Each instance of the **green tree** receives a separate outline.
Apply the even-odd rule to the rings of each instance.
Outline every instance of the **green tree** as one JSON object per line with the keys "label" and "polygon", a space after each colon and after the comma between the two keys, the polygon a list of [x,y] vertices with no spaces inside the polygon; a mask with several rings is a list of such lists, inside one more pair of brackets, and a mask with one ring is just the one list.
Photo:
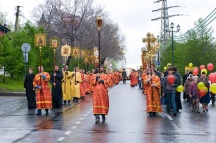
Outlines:
{"label": "green tree", "polygon": [[[184,42],[174,42],[174,60],[175,66],[177,66],[180,73],[183,75],[185,66],[188,66],[189,63],[193,63],[194,66],[207,65],[208,63],[212,63],[216,66],[216,60],[214,57],[216,56],[216,52],[215,51],[216,47],[214,43],[214,38],[212,35],[213,31],[211,27],[210,28],[206,27],[206,26],[202,19],[200,19],[195,23],[196,29],[197,30],[188,30],[187,35]],[[166,48],[162,50],[161,64],[162,62],[161,70],[164,70],[162,69],[167,63],[171,63],[171,51],[172,45],[171,45]]]}

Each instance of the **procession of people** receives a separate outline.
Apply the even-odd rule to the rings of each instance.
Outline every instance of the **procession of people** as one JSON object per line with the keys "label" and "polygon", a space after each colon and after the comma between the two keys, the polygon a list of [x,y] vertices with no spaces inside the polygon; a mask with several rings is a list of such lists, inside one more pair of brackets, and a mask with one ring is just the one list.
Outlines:
{"label": "procession of people", "polygon": [[[33,69],[29,67],[29,74],[26,75],[24,82],[24,86],[26,93],[28,104],[28,109],[33,109],[37,108],[37,112],[36,115],[42,115],[43,108],[48,115],[50,109],[58,108],[62,108],[62,106],[71,104],[71,101],[75,102],[79,102],[80,99],[85,99],[85,95],[92,94],[93,113],[95,116],[95,123],[99,123],[100,119],[99,115],[102,115],[102,121],[105,121],[105,115],[107,115],[109,111],[109,103],[108,88],[113,86],[119,84],[121,78],[121,74],[118,70],[106,72],[102,66],[100,68],[100,72],[93,69],[91,73],[88,71],[82,70],[75,67],[73,71],[69,71],[68,65],[65,65],[61,71],[59,66],[55,64],[54,72],[50,74],[44,71],[44,67],[39,65],[38,70],[38,74],[34,75],[33,73]],[[50,83],[51,85],[51,90],[50,87]]]}

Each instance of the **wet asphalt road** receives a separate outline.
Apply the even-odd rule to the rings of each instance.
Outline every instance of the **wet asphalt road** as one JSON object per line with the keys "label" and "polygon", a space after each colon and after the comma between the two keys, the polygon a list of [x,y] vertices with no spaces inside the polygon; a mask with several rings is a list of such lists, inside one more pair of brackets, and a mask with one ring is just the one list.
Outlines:
{"label": "wet asphalt road", "polygon": [[210,104],[208,113],[192,113],[189,104],[186,102],[182,101],[183,109],[176,117],[166,115],[165,113],[159,114],[156,117],[150,118],[146,112],[146,96],[142,95],[142,91],[137,88],[139,87],[130,87],[129,80],[127,84],[120,84],[110,89],[109,88],[110,104],[110,110],[105,123],[101,122],[97,124],[94,123],[95,119],[92,112],[92,107],[91,96],[87,95],[85,100],[75,104],[65,106],[61,109],[52,109],[49,115],[45,115],[44,111],[42,116],[35,116],[36,110],[28,110],[26,107],[26,101],[25,97],[0,96],[0,143],[52,143],[56,142],[69,143],[207,143],[216,143],[216,110],[214,105]]}

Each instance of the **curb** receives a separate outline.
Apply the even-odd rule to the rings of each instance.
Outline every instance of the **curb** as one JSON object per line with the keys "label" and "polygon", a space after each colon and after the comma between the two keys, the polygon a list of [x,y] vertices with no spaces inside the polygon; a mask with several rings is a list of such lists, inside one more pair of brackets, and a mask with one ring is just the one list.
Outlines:
{"label": "curb", "polygon": [[26,93],[24,92],[0,92],[0,96],[26,96]]}

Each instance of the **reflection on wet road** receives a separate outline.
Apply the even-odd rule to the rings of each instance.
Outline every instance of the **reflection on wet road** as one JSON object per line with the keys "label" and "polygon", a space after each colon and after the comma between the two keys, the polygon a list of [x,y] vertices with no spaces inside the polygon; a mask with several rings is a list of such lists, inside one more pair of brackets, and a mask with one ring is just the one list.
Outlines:
{"label": "reflection on wet road", "polygon": [[125,84],[120,83],[118,86],[109,89],[110,97],[110,110],[106,120],[106,122],[97,124],[94,123],[95,119],[92,113],[92,107],[91,96],[87,95],[85,100],[83,100],[75,104],[65,106],[61,109],[52,109],[49,115],[45,115],[45,111],[42,116],[35,116],[35,110],[30,110],[26,109],[26,99],[23,97],[1,97],[0,104],[0,137],[1,143],[7,143],[11,142],[18,143],[47,143],[60,142],[67,143],[71,142],[76,143],[143,143],[194,143],[196,142],[203,143],[201,142],[216,143],[216,130],[214,126],[216,122],[215,115],[216,115],[215,106],[210,103],[209,112],[207,113],[192,113],[189,104],[186,102],[182,101],[183,109],[176,117],[168,116],[164,113],[152,118],[146,113],[146,96],[136,87],[133,88],[129,86],[129,83]]}

